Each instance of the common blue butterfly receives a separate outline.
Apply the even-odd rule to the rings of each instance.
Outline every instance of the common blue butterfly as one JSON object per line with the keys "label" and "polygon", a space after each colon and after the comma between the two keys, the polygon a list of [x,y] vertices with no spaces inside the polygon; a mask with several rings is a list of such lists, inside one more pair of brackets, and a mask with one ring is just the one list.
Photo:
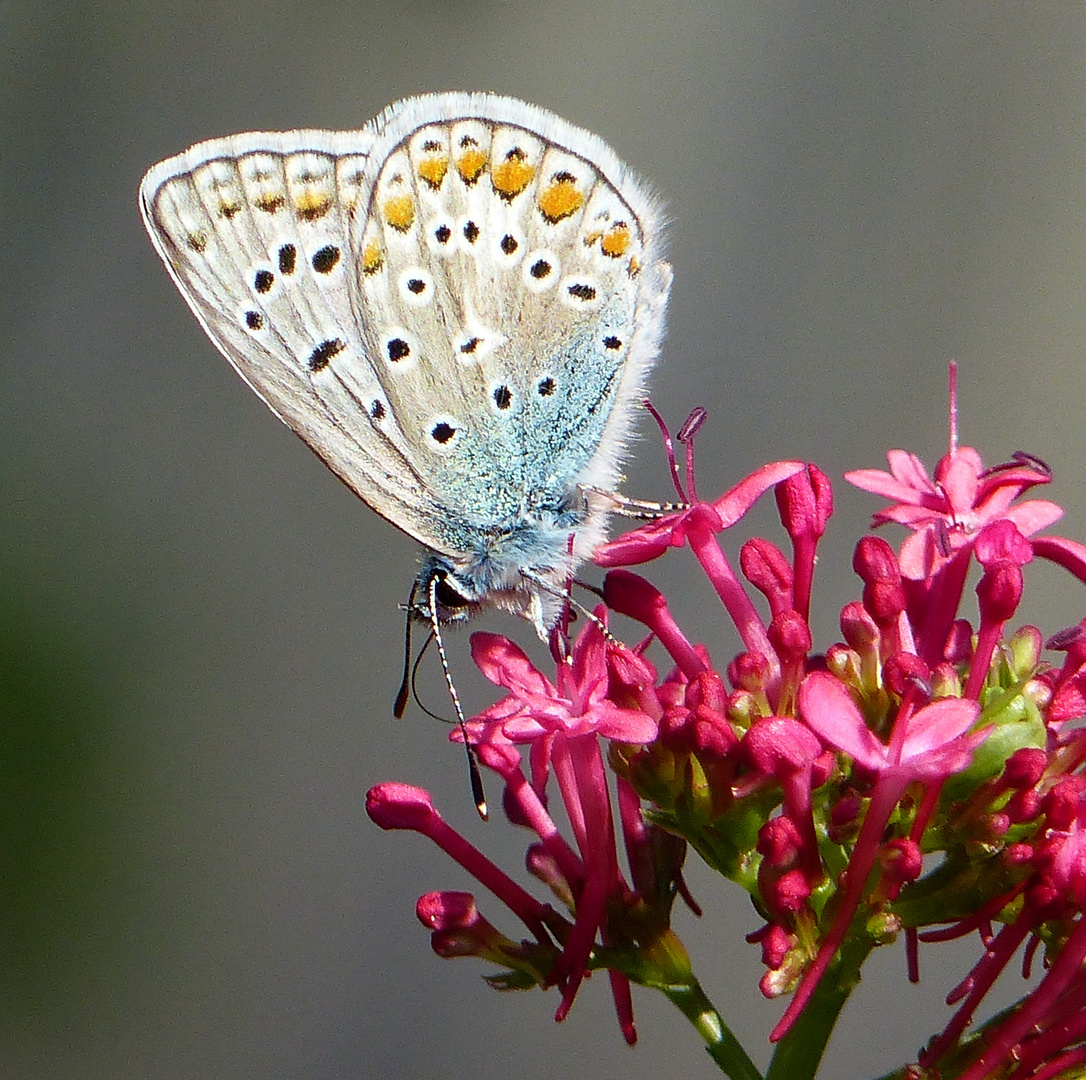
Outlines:
{"label": "common blue butterfly", "polygon": [[427,548],[416,583],[420,613],[441,624],[493,605],[527,617],[542,636],[557,619],[567,576],[602,542],[636,405],[659,346],[672,270],[661,257],[661,209],[604,142],[537,106],[486,93],[447,93],[404,99],[356,132],[308,130],[242,134],[204,142],[151,168],[141,184],[140,201],[147,230],[179,289],[213,342],[265,403],[366,503]]}

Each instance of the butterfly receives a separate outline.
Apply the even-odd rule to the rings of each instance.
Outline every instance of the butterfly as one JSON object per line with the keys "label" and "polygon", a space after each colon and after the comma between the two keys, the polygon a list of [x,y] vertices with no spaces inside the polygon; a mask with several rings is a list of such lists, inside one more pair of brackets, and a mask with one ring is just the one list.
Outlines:
{"label": "butterfly", "polygon": [[206,141],[149,169],[140,188],[140,204],[148,232],[178,288],[212,341],[261,399],[367,504],[425,547],[410,606],[436,627],[493,606],[524,616],[543,637],[558,619],[568,578],[603,540],[637,406],[660,343],[672,269],[662,257],[661,210],[655,198],[599,138],[534,105],[491,94],[449,92],[400,100],[360,130],[247,133]]}

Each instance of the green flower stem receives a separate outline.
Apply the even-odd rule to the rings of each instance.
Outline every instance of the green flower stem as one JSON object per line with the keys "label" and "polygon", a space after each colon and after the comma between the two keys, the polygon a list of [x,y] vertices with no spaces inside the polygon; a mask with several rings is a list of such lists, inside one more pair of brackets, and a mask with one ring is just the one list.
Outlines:
{"label": "green flower stem", "polygon": [[737,1039],[724,1022],[695,979],[681,984],[659,985],[661,990],[692,1023],[705,1042],[707,1051],[723,1072],[733,1080],[763,1080],[762,1074],[748,1056]]}
{"label": "green flower stem", "polygon": [[791,1028],[779,1041],[765,1080],[809,1080],[816,1076],[824,1051],[842,1008],[859,981],[859,969],[874,946],[874,941],[864,933],[851,940],[846,938],[837,957],[826,971],[818,986]]}

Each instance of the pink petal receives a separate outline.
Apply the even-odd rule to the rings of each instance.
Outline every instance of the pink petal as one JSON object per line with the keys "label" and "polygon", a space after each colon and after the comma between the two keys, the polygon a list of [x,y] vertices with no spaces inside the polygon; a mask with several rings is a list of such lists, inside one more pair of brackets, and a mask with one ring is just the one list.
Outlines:
{"label": "pink petal", "polygon": [[898,560],[903,575],[911,581],[924,581],[943,558],[936,547],[934,528],[924,528],[907,537],[901,546]]}
{"label": "pink petal", "polygon": [[894,449],[886,453],[891,472],[896,479],[920,492],[926,492],[934,494],[938,492],[920,458],[916,454],[898,449]]}
{"label": "pink petal", "polygon": [[997,562],[1010,562],[1017,566],[1027,565],[1033,557],[1032,546],[1015,525],[1006,518],[1002,518],[985,526],[978,534],[974,543],[974,554],[978,562],[987,569]]}
{"label": "pink petal", "polygon": [[908,504],[918,504],[925,493],[901,482],[883,470],[869,469],[847,471],[844,475],[845,480],[858,488],[889,499]]}
{"label": "pink petal", "polygon": [[502,734],[512,742],[519,743],[532,742],[550,733],[554,730],[553,726],[542,723],[534,715],[522,714],[511,718],[502,725]]}
{"label": "pink petal", "polygon": [[893,767],[896,772],[912,779],[931,780],[942,780],[955,773],[965,770],[971,763],[975,749],[988,737],[992,730],[992,726],[987,726],[982,730],[961,736],[944,745],[937,750],[902,760],[901,765]]}
{"label": "pink petal", "polygon": [[762,494],[770,488],[803,470],[805,466],[803,462],[785,460],[764,465],[734,486],[712,504],[720,518],[721,528],[728,528],[740,520]]}
{"label": "pink petal", "polygon": [[601,546],[593,555],[593,562],[604,567],[618,567],[636,565],[653,560],[673,546],[681,546],[681,541],[676,541],[673,536],[674,529],[682,513],[670,515],[629,532]]}
{"label": "pink petal", "polygon": [[947,521],[948,514],[945,502],[940,495],[937,508],[916,504],[898,503],[877,512],[873,516],[876,523],[881,524],[890,521],[915,529],[940,521]]}
{"label": "pink petal", "polygon": [[886,748],[867,727],[861,712],[845,685],[829,673],[816,671],[807,676],[800,688],[798,696],[799,712],[807,725],[829,745],[848,754],[858,762],[874,769],[884,768],[886,761]]}
{"label": "pink petal", "polygon": [[658,725],[654,719],[641,711],[622,708],[608,702],[593,709],[592,718],[595,722],[597,734],[607,739],[636,744],[647,744],[655,741],[658,733]]}
{"label": "pink petal", "polygon": [[478,630],[471,636],[471,651],[473,660],[485,677],[497,685],[502,686],[520,696],[531,694],[553,695],[553,689],[547,680],[534,666],[523,651],[511,641],[503,636]]}
{"label": "pink petal", "polygon": [[911,759],[934,752],[966,732],[975,722],[980,711],[979,702],[961,698],[944,698],[919,710],[909,719],[908,730],[902,749],[902,759]]}
{"label": "pink petal", "polygon": [[936,475],[956,516],[962,517],[975,506],[979,483],[979,479],[983,464],[979,454],[970,447],[963,447],[941,460]]}
{"label": "pink petal", "polygon": [[1046,500],[1029,500],[1009,509],[1003,516],[1014,523],[1024,536],[1028,536],[1047,527],[1060,519],[1064,513],[1063,508],[1056,503]]}
{"label": "pink petal", "polygon": [[1071,540],[1060,537],[1039,537],[1032,541],[1034,554],[1054,562],[1069,571],[1082,581],[1086,582],[1086,546]]}
{"label": "pink petal", "polygon": [[[576,640],[572,654],[572,675],[580,694],[587,697],[599,686],[601,680],[606,681],[608,675],[606,660],[607,645],[603,633],[596,624],[589,622]],[[601,607],[597,611],[597,616],[601,617],[605,610]]]}
{"label": "pink petal", "polygon": [[982,477],[977,499],[978,503],[987,499],[994,490],[1003,487],[1010,487],[1013,491],[1012,497],[1016,497],[1033,486],[1050,483],[1051,476],[1031,466],[1021,465],[995,469]]}

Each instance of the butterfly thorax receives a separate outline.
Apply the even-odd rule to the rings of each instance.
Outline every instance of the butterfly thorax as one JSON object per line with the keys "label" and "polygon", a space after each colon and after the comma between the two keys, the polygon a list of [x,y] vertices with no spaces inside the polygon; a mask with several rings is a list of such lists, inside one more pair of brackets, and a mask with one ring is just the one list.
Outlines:
{"label": "butterfly thorax", "polygon": [[[574,495],[565,497],[560,503],[485,528],[474,522],[465,527],[472,538],[468,549],[453,556],[430,551],[423,557],[416,585],[418,597],[429,598],[431,581],[438,581],[436,615],[439,622],[463,622],[488,606],[508,611],[531,620],[542,639],[559,616],[570,576],[601,542],[605,533],[608,499],[576,489]],[[427,602],[419,606],[415,614],[429,621],[430,614]]]}

